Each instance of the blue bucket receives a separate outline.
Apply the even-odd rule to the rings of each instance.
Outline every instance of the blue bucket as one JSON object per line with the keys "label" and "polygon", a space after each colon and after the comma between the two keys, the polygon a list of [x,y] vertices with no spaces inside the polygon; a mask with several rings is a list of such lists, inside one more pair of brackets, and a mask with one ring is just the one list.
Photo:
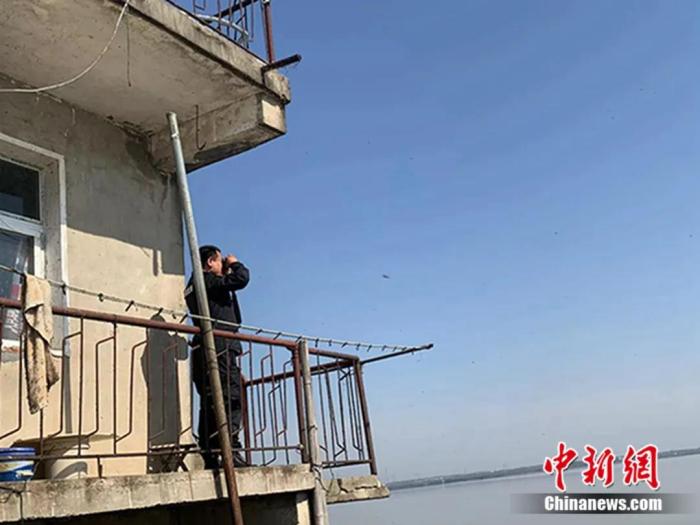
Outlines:
{"label": "blue bucket", "polygon": [[33,477],[34,471],[34,460],[30,459],[22,459],[22,456],[31,456],[35,454],[35,450],[30,447],[14,447],[10,448],[0,448],[0,482],[27,481]]}

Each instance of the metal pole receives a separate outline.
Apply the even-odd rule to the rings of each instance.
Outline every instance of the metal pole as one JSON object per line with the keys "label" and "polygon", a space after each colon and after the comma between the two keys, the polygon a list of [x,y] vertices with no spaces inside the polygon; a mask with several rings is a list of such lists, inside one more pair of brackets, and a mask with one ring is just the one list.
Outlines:
{"label": "metal pole", "polygon": [[251,447],[250,424],[250,412],[248,402],[248,395],[247,391],[249,387],[249,382],[241,375],[241,403],[244,438],[246,459],[247,463],[252,465],[253,463]]}
{"label": "metal pole", "polygon": [[309,448],[309,452],[310,464],[315,481],[315,487],[313,493],[313,503],[314,525],[328,525],[328,519],[326,498],[321,478],[321,471],[320,448],[318,438],[318,429],[315,416],[315,408],[312,389],[312,378],[310,369],[308,345],[307,341],[302,339],[299,343],[299,354],[302,371],[305,402],[307,441]]}
{"label": "metal pole", "polygon": [[277,69],[285,67],[294,64],[298,63],[302,60],[302,56],[299,54],[294,54],[294,55],[272,62],[270,62],[262,67],[262,72],[264,73],[268,71]]}
{"label": "metal pole", "polygon": [[192,267],[194,288],[200,315],[204,317],[200,322],[202,340],[205,351],[209,378],[214,405],[215,415],[223,461],[225,475],[234,525],[243,525],[242,511],[236,482],[232,447],[224,403],[223,392],[215,346],[212,324],[209,320],[210,316],[203,273],[199,253],[199,247],[187,179],[184,159],[176,114],[171,112],[167,114],[170,127],[176,170],[177,180],[185,225],[188,237]]}
{"label": "metal pole", "polygon": [[292,350],[292,357],[294,378],[295,396],[297,411],[297,419],[302,460],[303,463],[310,463],[309,450],[307,437],[308,433],[305,426],[304,399],[303,386],[299,346]]}
{"label": "metal pole", "polygon": [[265,32],[268,63],[272,63],[275,62],[275,54],[273,38],[272,23],[272,18],[270,0],[262,0],[263,7],[264,27]]}
{"label": "metal pole", "polygon": [[370,473],[376,476],[378,472],[370,421],[366,394],[364,385],[363,366],[360,362],[354,362],[354,368],[357,384],[357,390],[361,408],[366,441],[370,463]]}
{"label": "metal pole", "polygon": [[418,347],[412,348],[397,352],[390,353],[361,361],[361,364],[364,365],[368,364],[409,354],[412,355],[417,352],[431,350],[434,346],[433,344],[429,344]]}

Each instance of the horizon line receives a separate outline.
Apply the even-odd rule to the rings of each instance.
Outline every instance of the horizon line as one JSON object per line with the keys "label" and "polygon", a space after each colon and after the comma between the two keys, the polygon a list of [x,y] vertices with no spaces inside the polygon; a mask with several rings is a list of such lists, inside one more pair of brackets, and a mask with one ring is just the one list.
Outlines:
{"label": "horizon line", "polygon": [[[540,473],[544,474],[542,464],[492,470],[477,471],[469,473],[459,474],[440,475],[421,478],[416,478],[386,483],[387,488],[392,491],[399,490],[474,481],[512,477],[517,477]],[[658,456],[659,459],[666,459],[696,455],[700,455],[700,447],[696,448],[678,449],[660,452]],[[567,470],[578,470],[585,466],[584,462],[580,460],[575,460]],[[622,456],[616,456],[616,461],[622,458]]]}

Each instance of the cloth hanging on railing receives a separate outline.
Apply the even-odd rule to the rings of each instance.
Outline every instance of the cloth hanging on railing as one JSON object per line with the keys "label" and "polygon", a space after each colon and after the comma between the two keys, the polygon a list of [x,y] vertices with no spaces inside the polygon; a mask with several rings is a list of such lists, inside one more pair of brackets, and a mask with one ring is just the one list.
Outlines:
{"label": "cloth hanging on railing", "polygon": [[26,340],[24,356],[27,381],[27,394],[30,411],[33,414],[46,407],[48,403],[48,394],[51,386],[59,380],[59,372],[53,361],[50,351],[50,346],[53,335],[53,317],[52,313],[51,288],[49,282],[31,275],[25,275],[23,294],[23,313],[26,329]]}

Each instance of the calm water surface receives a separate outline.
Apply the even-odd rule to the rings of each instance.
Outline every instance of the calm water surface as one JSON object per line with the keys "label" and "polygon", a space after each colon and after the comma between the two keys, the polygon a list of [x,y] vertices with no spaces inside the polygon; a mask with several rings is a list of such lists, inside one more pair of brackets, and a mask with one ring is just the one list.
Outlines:
{"label": "calm water surface", "polygon": [[[523,515],[510,513],[510,494],[554,492],[553,478],[540,475],[529,477],[458,484],[420,489],[397,491],[387,500],[330,506],[331,525],[429,525],[490,525],[557,523],[577,525],[592,523],[608,523],[618,525],[645,524],[700,525],[700,513],[677,515]],[[700,502],[700,457],[688,457],[662,460],[659,464],[659,474],[662,484],[660,492],[690,494],[694,502]],[[579,471],[566,474],[567,486],[571,492],[584,492]],[[621,473],[617,470],[615,490],[619,492],[630,492],[621,486]],[[636,492],[646,492],[642,486]],[[604,492],[598,488],[595,492]]]}

